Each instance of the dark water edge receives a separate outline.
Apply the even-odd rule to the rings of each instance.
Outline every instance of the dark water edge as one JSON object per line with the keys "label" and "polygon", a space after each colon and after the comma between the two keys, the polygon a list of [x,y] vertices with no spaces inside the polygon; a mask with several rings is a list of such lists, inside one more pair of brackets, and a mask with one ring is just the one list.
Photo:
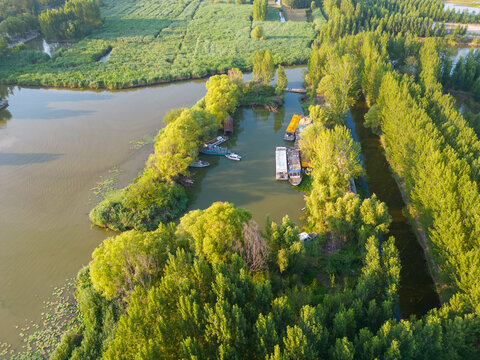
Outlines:
{"label": "dark water edge", "polygon": [[356,139],[361,145],[365,169],[367,174],[366,183],[370,192],[377,195],[380,200],[386,203],[392,219],[389,232],[385,238],[392,236],[395,237],[395,243],[399,251],[402,268],[400,274],[399,305],[402,318],[407,318],[411,315],[421,316],[427,313],[430,309],[439,307],[440,303],[433,280],[429,272],[424,252],[402,210],[406,207],[396,181],[391,172],[378,136],[373,134],[371,130],[364,127],[364,116],[368,109],[365,103],[358,103],[351,110],[351,114],[355,127]]}

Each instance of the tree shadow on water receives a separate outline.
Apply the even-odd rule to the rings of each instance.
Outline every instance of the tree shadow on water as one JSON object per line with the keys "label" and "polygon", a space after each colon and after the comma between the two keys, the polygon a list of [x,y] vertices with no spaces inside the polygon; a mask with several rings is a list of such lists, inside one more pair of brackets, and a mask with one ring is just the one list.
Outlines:
{"label": "tree shadow on water", "polygon": [[38,163],[43,163],[53,161],[59,158],[62,154],[36,153],[0,153],[0,166],[19,166]]}
{"label": "tree shadow on water", "polygon": [[5,128],[8,121],[12,118],[12,114],[8,110],[4,109],[5,110],[0,110],[0,129]]}

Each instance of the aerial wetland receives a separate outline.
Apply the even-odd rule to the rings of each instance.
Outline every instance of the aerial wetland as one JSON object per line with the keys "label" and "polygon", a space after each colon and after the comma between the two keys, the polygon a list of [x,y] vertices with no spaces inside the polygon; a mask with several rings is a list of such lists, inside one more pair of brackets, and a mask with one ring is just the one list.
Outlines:
{"label": "aerial wetland", "polygon": [[[142,170],[146,158],[152,150],[152,139],[163,124],[161,120],[166,112],[174,108],[192,105],[205,94],[205,80],[199,80],[156,87],[114,92],[101,92],[5,87],[1,89],[9,98],[10,107],[0,113],[2,120],[0,130],[0,175],[2,191],[0,195],[0,226],[2,230],[0,246],[0,314],[3,320],[0,329],[0,338],[13,344],[20,344],[14,327],[28,319],[38,321],[45,300],[50,296],[53,286],[60,286],[90,260],[93,249],[104,239],[115,233],[92,226],[87,215],[105,191],[126,185]],[[201,159],[210,162],[210,167],[192,170],[194,185],[190,188],[191,197],[188,210],[207,208],[213,201],[228,201],[250,210],[258,224],[264,224],[267,215],[277,222],[287,213],[298,225],[302,223],[303,194],[285,182],[275,182],[275,147],[286,145],[282,137],[293,113],[302,113],[301,94],[286,93],[284,105],[275,114],[262,108],[241,107],[234,114],[235,132],[224,145],[242,156],[242,162],[234,162],[220,156],[199,155]],[[393,220],[391,231],[399,247],[403,267],[400,295],[400,311],[406,316],[413,314],[421,315],[438,303],[420,246],[415,246],[416,239],[402,214],[403,203],[378,144],[372,146],[375,136],[362,126],[363,110],[357,108],[352,112],[365,156],[368,188],[388,204]],[[300,88],[303,80],[302,68],[286,69],[290,87]]]}
{"label": "aerial wetland", "polygon": [[480,359],[480,252],[478,245],[480,230],[480,49],[480,6],[477,0],[386,0],[0,0],[0,360],[250,359],[254,360],[377,359]]}
{"label": "aerial wetland", "polygon": [[[143,169],[147,156],[152,150],[152,139],[163,125],[161,118],[171,109],[192,105],[205,95],[205,79],[156,87],[114,92],[102,92],[2,87],[4,93],[8,92],[9,108],[0,112],[0,183],[3,190],[0,195],[0,226],[1,230],[0,253],[0,339],[17,345],[19,340],[15,326],[23,323],[25,319],[38,320],[42,311],[42,302],[48,298],[54,286],[59,286],[77,273],[78,269],[90,261],[93,249],[104,239],[115,233],[92,227],[87,214],[98,201],[95,191],[113,179],[117,188],[125,186]],[[277,221],[288,213],[295,222],[300,221],[301,209],[305,206],[302,193],[293,189],[287,182],[275,183],[275,146],[284,146],[283,133],[293,113],[301,113],[302,109],[298,94],[287,94],[284,107],[277,113],[270,113],[263,109],[241,108],[235,115],[235,133],[225,145],[244,157],[241,162],[234,162],[222,157],[200,155],[212,164],[208,169],[193,169],[195,182],[189,209],[205,208],[217,200],[230,201],[251,211],[258,224],[264,224],[266,215]],[[285,70],[291,86],[300,87],[303,76],[301,67]]]}

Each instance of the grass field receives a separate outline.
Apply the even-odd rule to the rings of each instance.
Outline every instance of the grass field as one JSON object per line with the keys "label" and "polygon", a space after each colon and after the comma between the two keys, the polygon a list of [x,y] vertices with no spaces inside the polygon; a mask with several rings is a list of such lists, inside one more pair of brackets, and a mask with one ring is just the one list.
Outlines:
{"label": "grass field", "polygon": [[[99,30],[73,46],[59,50],[52,59],[27,51],[0,60],[0,80],[4,83],[17,83],[21,85],[36,85],[66,87],[121,88],[140,86],[182,79],[196,78],[222,72],[232,67],[251,69],[251,57],[258,48],[272,51],[275,62],[287,65],[305,63],[310,53],[310,45],[318,29],[310,22],[279,22],[278,10],[270,8],[267,22],[255,22],[251,20],[252,6],[221,3],[215,3],[211,0],[105,0],[101,9],[106,21]],[[252,27],[262,25],[266,40],[253,40],[250,35]],[[99,58],[107,53],[113,48],[110,58],[104,63],[98,62]]]}

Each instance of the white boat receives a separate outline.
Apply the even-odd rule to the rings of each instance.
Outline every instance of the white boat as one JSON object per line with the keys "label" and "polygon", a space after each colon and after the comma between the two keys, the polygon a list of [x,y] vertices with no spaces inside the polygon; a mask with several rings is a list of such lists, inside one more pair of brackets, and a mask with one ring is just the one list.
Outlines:
{"label": "white boat", "polygon": [[234,153],[230,153],[225,155],[228,159],[236,161],[240,161],[242,159],[240,155]]}
{"label": "white boat", "polygon": [[211,164],[205,161],[200,160],[196,160],[191,164],[188,166],[198,168],[208,167]]}
{"label": "white boat", "polygon": [[316,233],[309,233],[303,232],[299,234],[299,240],[302,241],[308,241],[312,240],[317,237],[318,234]]}
{"label": "white boat", "polygon": [[276,180],[288,180],[287,158],[287,151],[286,147],[276,147],[275,157],[276,159]]}

